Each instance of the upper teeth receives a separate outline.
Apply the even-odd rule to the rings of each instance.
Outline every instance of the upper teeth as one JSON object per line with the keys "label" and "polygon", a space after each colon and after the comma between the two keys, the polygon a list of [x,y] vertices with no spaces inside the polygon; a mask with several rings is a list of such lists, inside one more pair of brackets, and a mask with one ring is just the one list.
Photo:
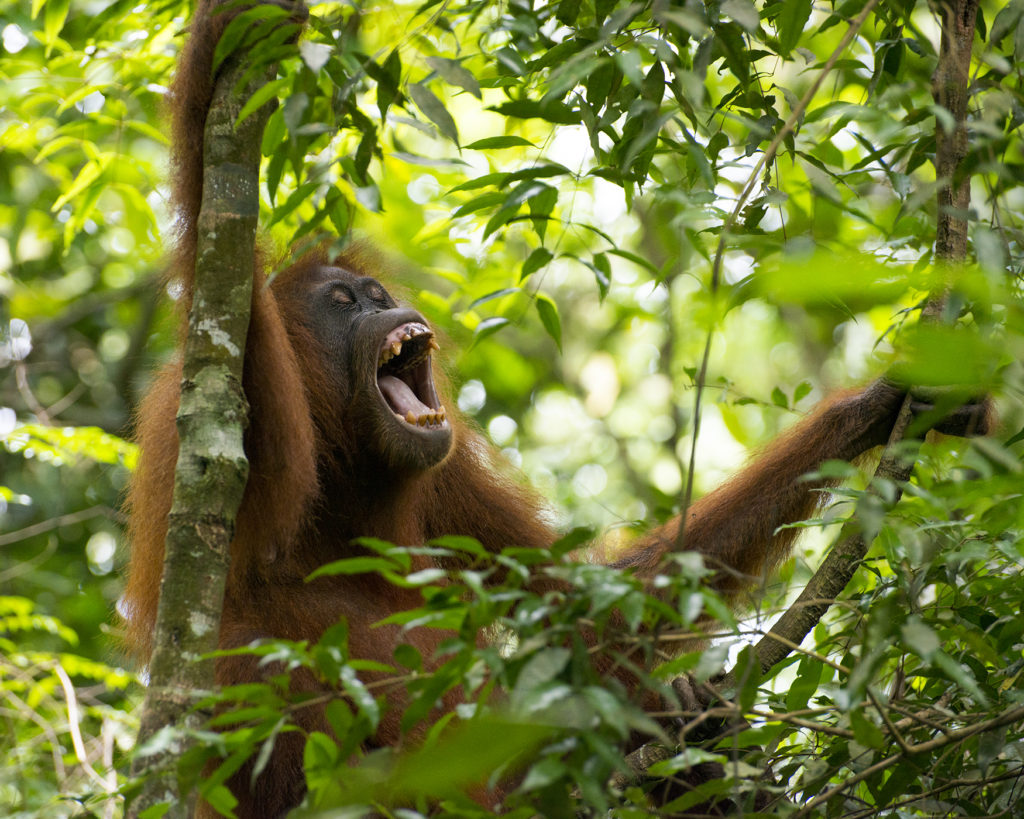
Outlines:
{"label": "upper teeth", "polygon": [[[413,324],[404,328],[401,338],[393,340],[389,344],[386,339],[379,357],[378,368],[382,367],[387,362],[401,354],[403,347],[403,343],[411,340],[416,337],[430,334],[430,330],[423,325]],[[422,349],[421,355],[415,357],[407,363],[405,368],[410,367],[423,359],[428,353],[428,349],[439,350],[440,346],[432,336],[428,340],[428,346]]]}

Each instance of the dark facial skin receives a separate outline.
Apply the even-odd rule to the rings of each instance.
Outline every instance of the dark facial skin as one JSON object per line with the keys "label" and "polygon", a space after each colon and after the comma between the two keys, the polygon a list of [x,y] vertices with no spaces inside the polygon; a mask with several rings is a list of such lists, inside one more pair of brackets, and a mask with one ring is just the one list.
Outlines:
{"label": "dark facial skin", "polygon": [[395,471],[424,470],[445,459],[452,445],[452,430],[435,389],[431,369],[431,352],[438,347],[425,318],[415,310],[400,306],[377,280],[334,267],[312,269],[303,286],[305,304],[304,323],[321,348],[329,376],[340,400],[337,412],[345,414],[360,434],[358,439]]}

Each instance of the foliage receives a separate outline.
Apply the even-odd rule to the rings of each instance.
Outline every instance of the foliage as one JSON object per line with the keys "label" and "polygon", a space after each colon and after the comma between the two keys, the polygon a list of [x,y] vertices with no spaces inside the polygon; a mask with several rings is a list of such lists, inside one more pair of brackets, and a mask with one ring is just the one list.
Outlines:
{"label": "foliage", "polygon": [[4,719],[4,765],[0,770],[0,803],[6,816],[81,816],[84,809],[108,815],[118,806],[114,794],[118,787],[116,765],[124,750],[131,747],[136,728],[126,695],[132,676],[95,660],[57,648],[78,645],[78,635],[58,620],[39,613],[31,601],[20,597],[0,596],[0,711]]}
{"label": "foliage", "polygon": [[[353,226],[418,269],[402,270],[412,298],[449,337],[458,402],[553,501],[565,525],[610,529],[603,538],[612,551],[637,523],[663,519],[679,504],[693,434],[692,391],[706,340],[712,338],[696,489],[703,492],[825,390],[899,363],[911,381],[1000,395],[1003,432],[992,440],[931,443],[896,508],[861,492],[862,480],[839,494],[754,618],[726,630],[732,636],[669,667],[710,676],[808,573],[804,557],[854,514],[873,537],[873,550],[847,597],[815,631],[813,650],[794,656],[770,680],[747,679],[736,705],[753,724],[738,745],[758,744],[770,759],[784,797],[810,814],[873,815],[885,805],[905,812],[986,814],[1013,809],[1021,748],[1022,63],[1024,63],[1024,3],[982,2],[971,87],[971,264],[955,284],[951,309],[959,325],[927,333],[912,326],[913,307],[933,285],[936,20],[924,2],[879,3],[782,140],[780,154],[755,175],[757,163],[865,5],[861,2],[318,4],[296,54],[283,47],[281,75],[268,91],[283,100],[265,133],[265,225],[269,244],[346,239]],[[121,737],[128,718],[123,676],[97,663],[110,658],[105,630],[119,591],[113,551],[119,497],[133,454],[119,441],[150,369],[174,341],[157,280],[164,242],[174,234],[165,208],[166,144],[159,111],[189,14],[188,3],[0,0],[0,585],[4,598],[2,804],[13,815],[53,815],[59,796],[102,795],[118,758],[93,768],[104,787],[69,757],[65,670],[86,716],[80,726],[91,765],[91,738]],[[518,571],[538,556],[506,552],[508,587],[485,592],[473,575],[494,568],[472,562],[443,586],[436,577],[402,579],[402,552],[381,548],[383,564],[400,581],[423,586],[424,606],[416,615],[452,628],[451,655],[436,673],[424,673],[413,656],[395,657],[397,678],[411,687],[410,728],[448,690],[472,694],[425,748],[408,756],[356,748],[378,716],[339,628],[318,645],[262,648],[270,661],[305,664],[341,682],[333,711],[340,747],[324,736],[307,741],[311,805],[358,805],[382,800],[382,782],[416,796],[455,786],[455,774],[525,754],[520,790],[508,809],[565,812],[577,801],[627,816],[666,796],[604,787],[624,733],[648,724],[581,669],[576,622],[582,612],[600,624],[612,611],[685,629],[703,593],[669,610],[601,567],[560,563],[551,568],[575,580],[568,601],[527,600]],[[208,745],[240,754],[287,729],[281,688],[227,692],[245,706]],[[472,630],[493,624],[516,636],[508,650],[473,648]],[[659,769],[665,776],[721,749],[690,748]],[[737,794],[751,769],[730,764],[722,783],[706,786]],[[718,241],[725,240],[723,277],[710,276]],[[748,180],[752,195],[723,232]],[[452,797],[450,812],[479,809]]]}

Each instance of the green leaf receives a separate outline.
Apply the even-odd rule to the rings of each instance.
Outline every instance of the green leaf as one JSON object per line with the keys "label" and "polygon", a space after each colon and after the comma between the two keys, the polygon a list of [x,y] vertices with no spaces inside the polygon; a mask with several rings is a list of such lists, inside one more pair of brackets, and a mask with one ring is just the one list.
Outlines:
{"label": "green leaf", "polygon": [[561,325],[559,313],[556,303],[544,293],[536,293],[535,304],[542,323],[549,336],[554,340],[560,352],[562,348],[561,341]]}
{"label": "green leaf", "polygon": [[581,120],[580,114],[563,103],[554,101],[539,101],[526,99],[508,102],[490,109],[504,116],[522,119],[538,118],[554,124],[578,124]]}
{"label": "green leaf", "polygon": [[505,184],[510,174],[504,173],[490,173],[485,174],[453,187],[448,190],[446,194],[462,191],[475,190],[483,187],[492,186],[501,186]]}
{"label": "green leaf", "polygon": [[309,576],[310,580],[325,576],[360,574],[393,571],[401,567],[393,560],[383,557],[361,556],[331,562],[318,568]]}
{"label": "green leaf", "polygon": [[578,16],[581,4],[581,0],[560,0],[555,13],[556,18],[565,25],[570,26],[574,24]]}
{"label": "green leaf", "polygon": [[427,57],[426,62],[449,84],[463,89],[470,93],[478,99],[482,99],[482,93],[476,77],[456,60],[438,57]]}
{"label": "green leaf", "polygon": [[930,662],[936,653],[941,647],[941,641],[932,628],[925,623],[917,616],[911,616],[901,627],[902,638],[908,648],[923,659]]}
{"label": "green leaf", "polygon": [[918,386],[957,387],[969,393],[977,394],[979,390],[983,392],[992,381],[994,370],[1003,353],[996,339],[981,336],[976,327],[965,325],[955,327],[919,324],[906,329],[898,339],[897,365],[893,368],[894,376],[902,383]]}
{"label": "green leaf", "polygon": [[269,24],[275,27],[281,25],[291,12],[276,4],[270,3],[259,3],[255,6],[245,9],[229,22],[217,43],[214,53],[213,68],[216,71],[226,58],[242,45],[259,33],[265,34],[267,30],[258,24]]}
{"label": "green leaf", "polygon": [[491,218],[485,227],[484,238],[488,237],[514,217],[524,202],[553,190],[550,185],[534,180],[527,180],[516,187],[505,196],[502,206]]}
{"label": "green leaf", "polygon": [[486,337],[491,335],[509,323],[509,319],[502,317],[489,317],[479,322],[474,330],[473,341],[474,345]]}
{"label": "green leaf", "polygon": [[523,137],[509,135],[507,136],[499,136],[480,139],[468,145],[464,146],[466,149],[483,150],[489,150],[519,147],[535,147],[533,143]]}
{"label": "green leaf", "polygon": [[132,469],[137,461],[138,451],[135,445],[116,437],[97,427],[57,427],[35,424],[24,424],[17,427],[1,439],[4,447],[12,453],[30,451],[37,456],[44,455],[49,462],[56,464],[75,463],[84,457],[103,463],[115,465],[120,464]]}
{"label": "green leaf", "polygon": [[459,142],[458,131],[454,120],[442,102],[424,85],[416,83],[408,86],[409,95],[428,119],[436,125],[441,133],[458,146]]}
{"label": "green leaf", "polygon": [[221,814],[225,816],[234,816],[233,811],[239,802],[224,784],[217,784],[207,790],[202,790],[202,797],[212,807]]}
{"label": "green leaf", "polygon": [[337,189],[332,190],[337,194],[329,199],[327,206],[329,218],[338,235],[342,237],[347,236],[351,223],[351,205]]}
{"label": "green leaf", "polygon": [[989,35],[989,43],[994,46],[998,46],[1005,35],[1016,28],[1019,21],[1024,15],[1024,2],[1020,0],[1012,0],[999,11],[994,19]]}
{"label": "green leaf", "polygon": [[532,251],[529,256],[523,264],[519,280],[521,283],[532,274],[546,265],[554,258],[553,253],[544,247],[539,247]]}
{"label": "green leaf", "polygon": [[289,77],[281,77],[263,85],[247,100],[240,111],[235,123],[236,128],[250,116],[272,100],[276,100],[287,89],[291,86],[293,79]]}
{"label": "green leaf", "polygon": [[83,100],[91,94],[95,92],[102,93],[109,90],[110,86],[109,83],[95,83],[91,84],[86,84],[76,89],[63,99],[57,109],[57,113],[63,113],[69,110],[77,103]]}
{"label": "green leaf", "polygon": [[735,665],[734,674],[739,686],[737,697],[740,708],[745,711],[753,707],[756,698],[761,677],[760,666],[757,656],[752,646],[745,646],[740,652]]}
{"label": "green leaf", "polygon": [[740,83],[745,85],[750,79],[750,53],[746,47],[743,37],[743,30],[735,23],[724,23],[713,26],[714,38],[714,44],[724,58],[727,65],[734,76]]}
{"label": "green leaf", "polygon": [[592,256],[593,261],[590,263],[583,262],[594,272],[599,289],[599,295],[602,300],[607,295],[611,282],[611,269],[610,264],[604,253],[597,253]]}
{"label": "green leaf", "polygon": [[431,544],[456,551],[465,552],[476,557],[486,557],[488,552],[480,543],[476,538],[460,535],[446,535],[429,541]]}
{"label": "green leaf", "polygon": [[380,718],[380,706],[363,683],[357,676],[353,666],[349,665],[342,668],[341,679],[341,684],[344,690],[350,695],[362,714],[366,716],[375,727],[378,723]]}
{"label": "green leaf", "polygon": [[951,680],[971,695],[979,705],[985,708],[989,707],[989,701],[978,685],[976,680],[968,668],[941,651],[936,651],[932,660],[934,666],[940,670]]}
{"label": "green leaf", "polygon": [[494,53],[494,57],[502,68],[506,70],[516,77],[523,77],[530,73],[530,70],[516,51],[508,45],[499,49]]}
{"label": "green leaf", "polygon": [[537,652],[528,659],[520,671],[515,684],[513,696],[521,696],[542,685],[551,681],[558,676],[568,663],[571,657],[571,653],[568,649],[561,647],[551,647]]}
{"label": "green leaf", "polygon": [[649,767],[649,773],[655,776],[664,777],[669,777],[679,772],[688,770],[697,765],[708,763],[718,763],[723,762],[725,758],[720,754],[713,753],[696,747],[688,747],[672,758],[654,763]]}
{"label": "green leaf", "polygon": [[399,52],[396,47],[379,67],[371,61],[366,64],[367,71],[377,82],[377,101],[382,123],[386,120],[387,110],[399,95],[399,87],[401,80],[401,60]]}
{"label": "green leaf", "polygon": [[139,819],[161,819],[167,814],[171,807],[170,801],[159,803],[151,806],[142,811],[139,815]]}
{"label": "green leaf", "polygon": [[458,207],[452,214],[453,218],[464,216],[483,209],[498,205],[504,202],[507,196],[503,193],[494,191],[488,191],[473,198]]}
{"label": "green leaf", "polygon": [[520,787],[522,791],[527,792],[545,787],[563,778],[567,772],[565,765],[557,757],[549,756],[543,758],[531,767]]}
{"label": "green leaf", "polygon": [[472,310],[479,306],[495,299],[517,294],[521,292],[520,287],[510,287],[491,292],[476,299],[469,305],[468,309]]}
{"label": "green leaf", "polygon": [[746,31],[752,34],[757,32],[759,25],[759,13],[751,0],[723,0],[721,7],[723,12],[727,14]]}
{"label": "green leaf", "polygon": [[885,736],[875,724],[866,718],[862,710],[858,708],[850,712],[850,722],[857,742],[868,748],[880,749],[884,747],[886,743]]}
{"label": "green leaf", "polygon": [[72,184],[55,201],[51,208],[51,212],[59,212],[66,204],[74,199],[99,180],[106,168],[110,158],[109,156],[102,156],[85,164]]}
{"label": "green leaf", "polygon": [[783,258],[778,263],[764,265],[752,282],[756,290],[775,303],[818,304],[834,305],[838,300],[850,300],[860,305],[889,304],[897,300],[910,286],[908,272],[900,267],[881,265],[864,254],[839,255],[828,253],[799,258]]}
{"label": "green leaf", "polygon": [[786,707],[788,711],[796,711],[806,708],[809,701],[816,691],[821,680],[824,666],[820,660],[806,655],[801,658],[795,678],[786,693]]}
{"label": "green leaf", "polygon": [[544,240],[548,222],[558,200],[558,191],[555,187],[546,186],[545,190],[533,195],[529,200],[529,206],[532,224],[540,240]]}
{"label": "green leaf", "polygon": [[70,0],[46,0],[44,16],[44,42],[47,46],[47,55],[63,29],[69,10]]}
{"label": "green leaf", "polygon": [[812,0],[788,0],[777,5],[779,10],[775,19],[775,23],[779,38],[779,52],[787,58],[799,42],[812,10]]}

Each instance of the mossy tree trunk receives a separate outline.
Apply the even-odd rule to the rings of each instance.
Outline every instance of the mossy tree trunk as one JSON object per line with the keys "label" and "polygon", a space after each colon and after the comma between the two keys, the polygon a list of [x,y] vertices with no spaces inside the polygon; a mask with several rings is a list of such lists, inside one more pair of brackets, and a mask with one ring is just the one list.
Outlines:
{"label": "mossy tree trunk", "polygon": [[259,201],[260,150],[262,134],[272,107],[266,106],[235,126],[243,104],[275,74],[273,64],[253,70],[252,54],[230,56],[218,74],[204,135],[204,187],[198,223],[195,283],[184,348],[181,396],[177,417],[179,451],[166,545],[154,647],[149,669],[150,680],[143,706],[133,774],[145,777],[142,791],[133,801],[127,814],[134,817],[152,805],[169,802],[168,818],[191,816],[195,795],[179,794],[174,762],[190,744],[188,733],[208,716],[193,709],[199,695],[214,687],[213,661],[201,658],[217,648],[230,542],[249,471],[242,443],[248,409],[242,386],[242,371],[252,294]]}

